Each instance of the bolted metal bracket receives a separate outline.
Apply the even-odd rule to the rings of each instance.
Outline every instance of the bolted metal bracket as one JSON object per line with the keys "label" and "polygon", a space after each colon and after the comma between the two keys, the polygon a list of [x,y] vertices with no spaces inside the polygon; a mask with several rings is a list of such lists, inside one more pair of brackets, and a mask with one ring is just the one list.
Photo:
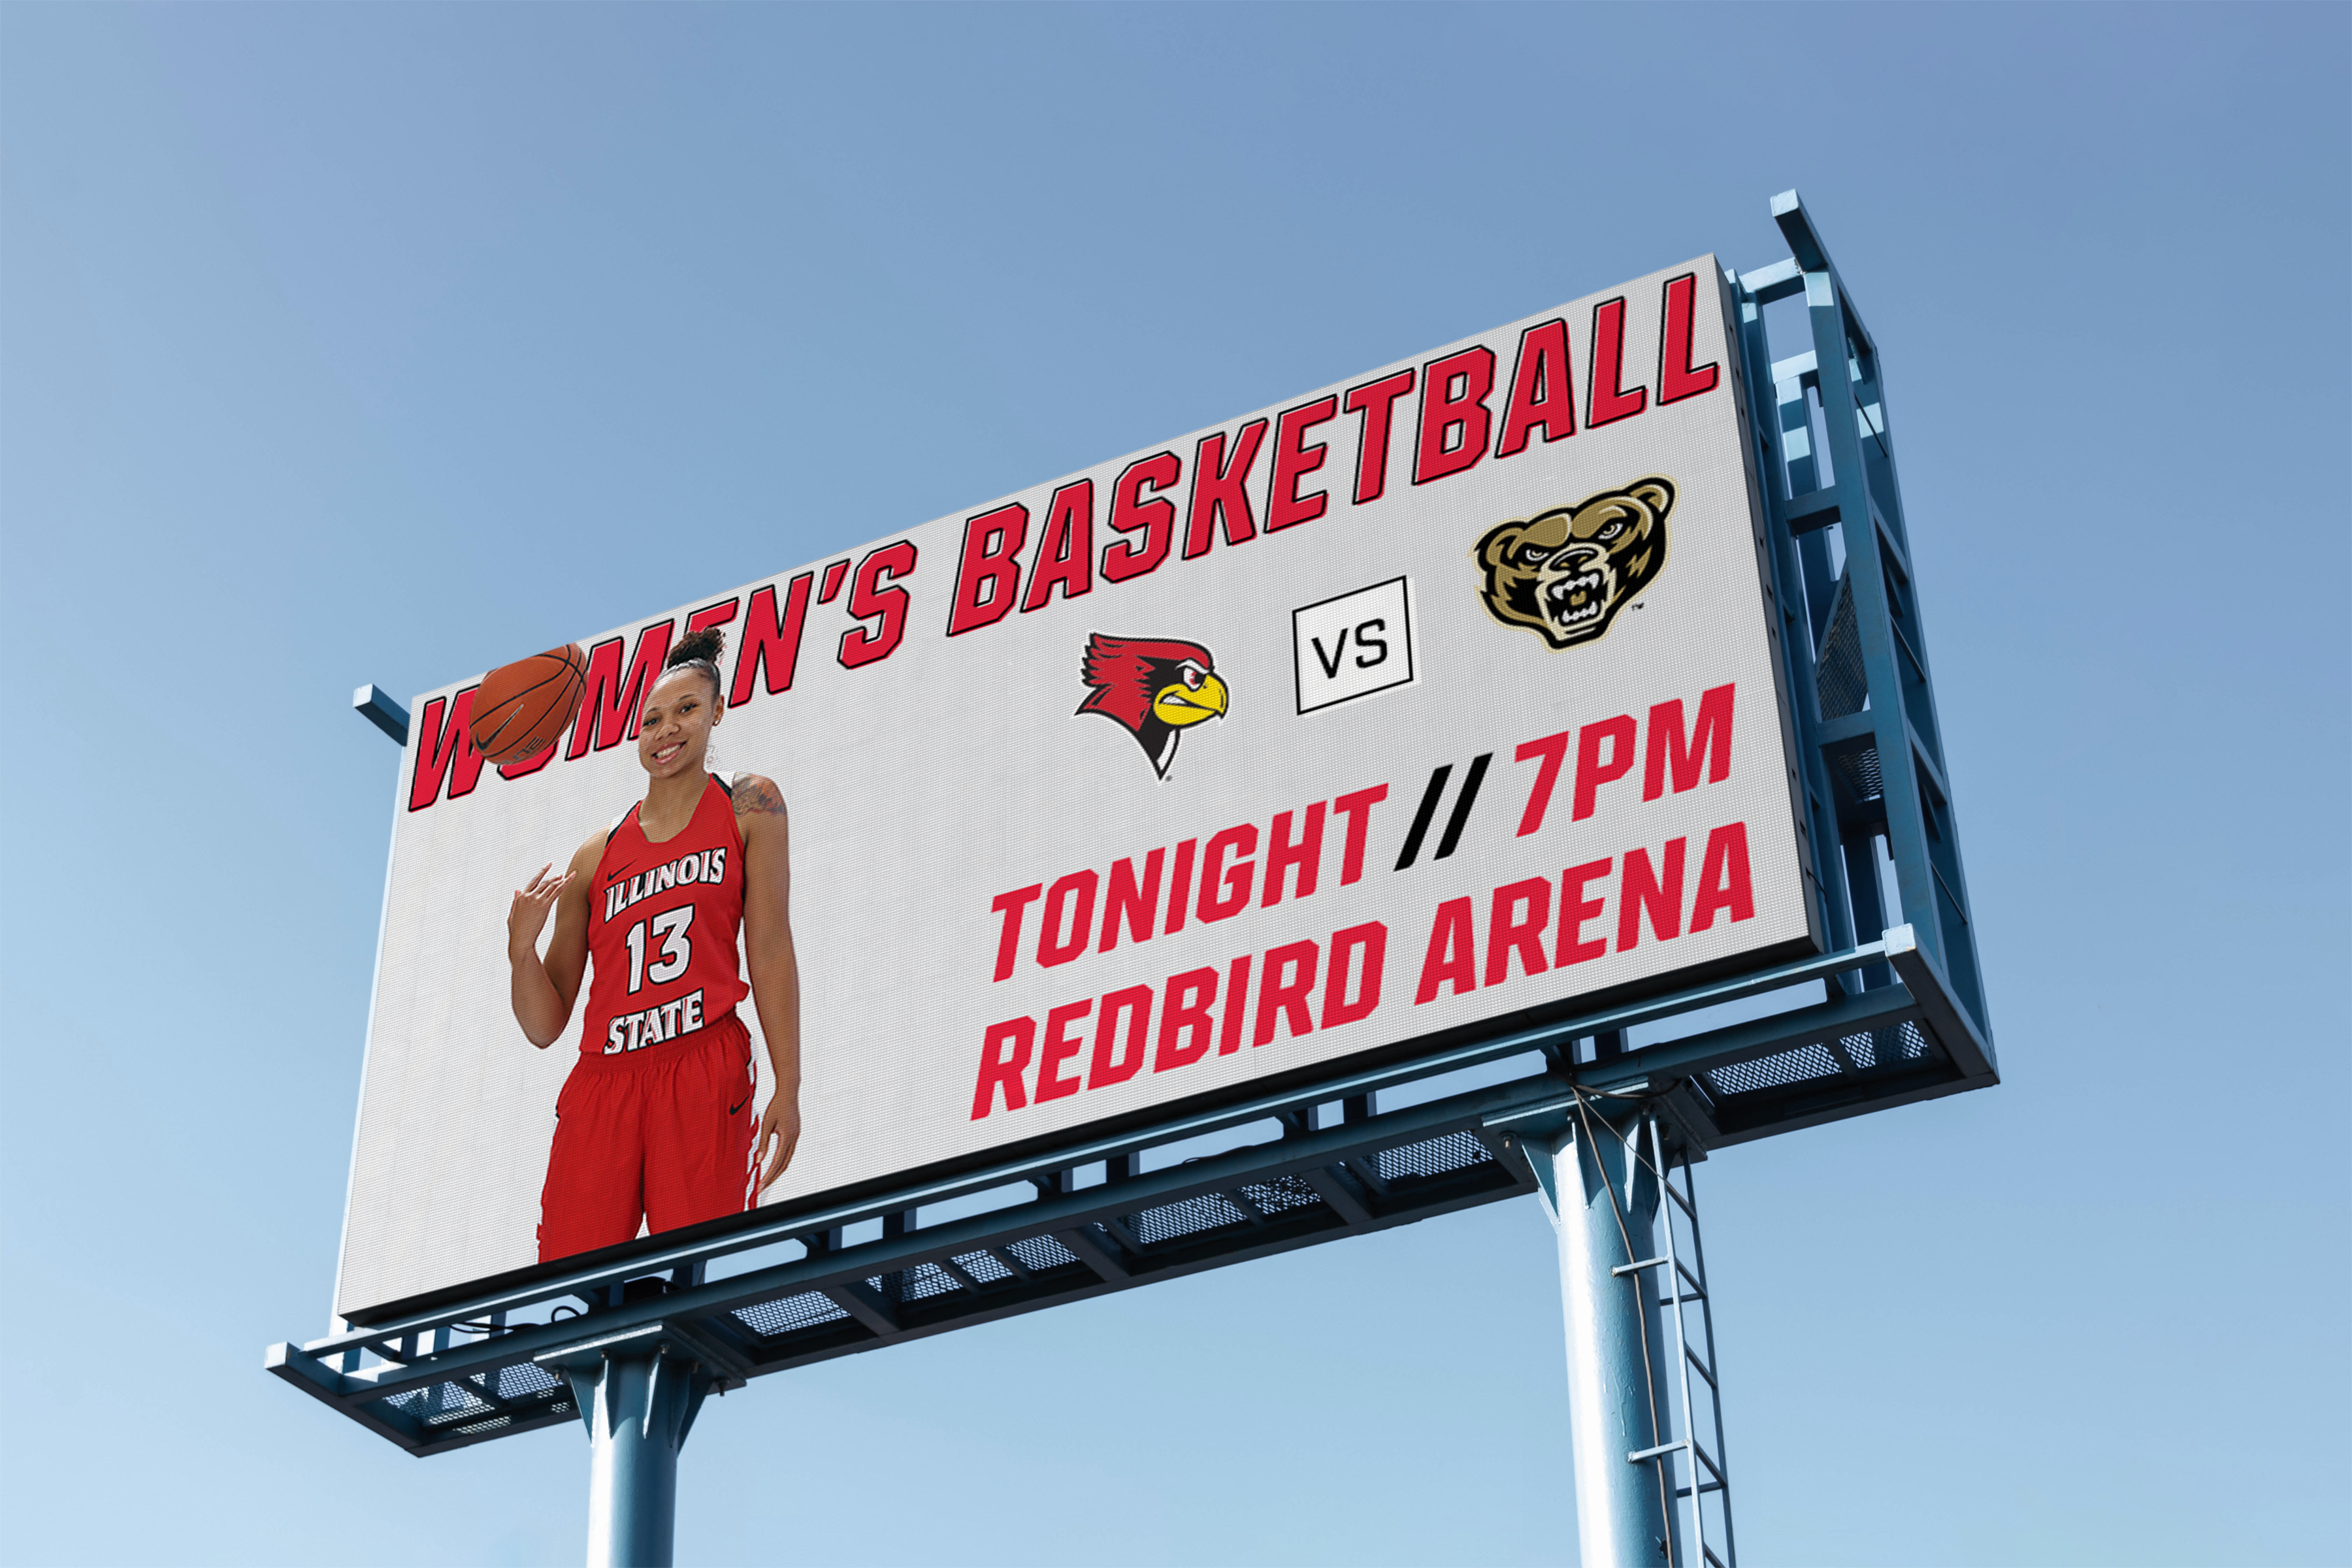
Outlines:
{"label": "bolted metal bracket", "polygon": [[[604,1335],[536,1355],[535,1363],[562,1375],[572,1391],[574,1405],[592,1439],[596,1436],[597,1392],[610,1361],[653,1359],[655,1379],[683,1375],[688,1379],[688,1390],[674,1444],[682,1446],[707,1394],[744,1386],[753,1363],[707,1331],[683,1322],[658,1322]],[[646,1419],[650,1421],[662,1402],[648,1399]]]}

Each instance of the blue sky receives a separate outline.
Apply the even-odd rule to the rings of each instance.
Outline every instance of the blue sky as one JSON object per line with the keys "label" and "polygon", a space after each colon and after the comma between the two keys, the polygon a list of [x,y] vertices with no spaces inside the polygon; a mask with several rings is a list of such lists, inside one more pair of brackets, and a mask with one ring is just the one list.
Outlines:
{"label": "blue sky", "polygon": [[[362,680],[403,693],[866,541],[1712,248],[1743,269],[1781,256],[1767,199],[1801,187],[1881,344],[2005,1086],[1724,1153],[1702,1169],[1742,1548],[1751,1564],[2343,1563],[2347,1256],[2347,336],[2352,13],[2342,7],[14,6],[0,12],[0,638],[8,668],[0,784],[0,1130],[5,1561],[29,1563],[565,1563],[583,1552],[585,1442],[562,1429],[418,1464],[264,1375],[260,1347],[323,1327],[355,1100],[395,752],[347,709]],[[764,1380],[705,1414],[684,1458],[680,1560],[706,1563],[1570,1563],[1575,1556],[1552,1240],[1528,1201]]]}

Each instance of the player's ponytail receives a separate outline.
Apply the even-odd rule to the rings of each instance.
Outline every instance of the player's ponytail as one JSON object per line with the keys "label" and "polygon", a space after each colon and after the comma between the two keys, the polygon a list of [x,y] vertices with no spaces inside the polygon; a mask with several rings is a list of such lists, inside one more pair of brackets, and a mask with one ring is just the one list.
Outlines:
{"label": "player's ponytail", "polygon": [[715,626],[691,631],[671,649],[665,661],[665,670],[690,668],[705,675],[710,683],[714,700],[719,700],[724,689],[717,661],[724,651],[725,640],[723,632]]}

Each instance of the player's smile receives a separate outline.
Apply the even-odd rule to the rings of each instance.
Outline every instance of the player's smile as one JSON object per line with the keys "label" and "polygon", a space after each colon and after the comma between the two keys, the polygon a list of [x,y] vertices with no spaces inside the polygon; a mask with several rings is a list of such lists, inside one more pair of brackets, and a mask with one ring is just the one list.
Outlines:
{"label": "player's smile", "polygon": [[636,740],[642,766],[656,778],[682,774],[701,765],[712,730],[721,710],[711,700],[705,681],[692,673],[678,678],[674,672],[646,697]]}
{"label": "player's smile", "polygon": [[644,764],[650,773],[667,774],[685,760],[695,748],[689,744],[693,737],[686,731],[688,726],[674,721],[663,723],[640,738],[640,752]]}

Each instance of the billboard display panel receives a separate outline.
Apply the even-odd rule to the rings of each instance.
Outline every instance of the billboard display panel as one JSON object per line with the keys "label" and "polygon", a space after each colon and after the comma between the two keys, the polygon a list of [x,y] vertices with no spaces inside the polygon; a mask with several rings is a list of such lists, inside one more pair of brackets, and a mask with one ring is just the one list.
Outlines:
{"label": "billboard display panel", "polygon": [[[474,679],[419,698],[402,769],[336,1310],[356,1319],[661,1229],[880,1186],[1559,1010],[1819,949],[1753,464],[1721,269],[1706,257],[995,502],[588,638],[581,710],[551,752],[499,767],[472,750]],[[509,908],[543,863],[571,864],[591,960],[560,1037],[534,1050],[509,951]],[[688,690],[707,694],[709,785],[660,785],[679,760],[637,744],[644,710],[672,725]],[[774,1093],[773,1057],[798,1069],[799,1141],[764,1188],[743,1147]],[[661,674],[688,634],[715,626],[727,641],[713,668]],[[773,954],[786,870],[797,1030]],[[604,1229],[556,1223],[592,1188]],[[532,952],[566,942],[560,910]]]}

